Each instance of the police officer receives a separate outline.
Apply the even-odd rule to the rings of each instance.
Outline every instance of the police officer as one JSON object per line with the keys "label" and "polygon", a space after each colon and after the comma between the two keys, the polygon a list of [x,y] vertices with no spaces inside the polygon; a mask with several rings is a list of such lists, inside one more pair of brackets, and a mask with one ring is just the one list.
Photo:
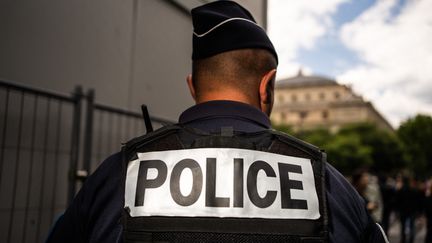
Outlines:
{"label": "police officer", "polygon": [[133,139],[124,146],[121,153],[114,154],[103,162],[94,174],[90,176],[70,206],[54,227],[47,242],[207,242],[387,242],[386,238],[379,226],[375,224],[367,212],[364,201],[339,172],[326,162],[325,154],[315,147],[287,135],[271,130],[269,116],[273,106],[275,77],[278,60],[276,51],[263,29],[256,24],[251,14],[237,3],[229,1],[217,1],[192,9],[193,27],[193,73],[187,77],[187,83],[196,104],[182,113],[177,125],[165,127],[149,134]]}

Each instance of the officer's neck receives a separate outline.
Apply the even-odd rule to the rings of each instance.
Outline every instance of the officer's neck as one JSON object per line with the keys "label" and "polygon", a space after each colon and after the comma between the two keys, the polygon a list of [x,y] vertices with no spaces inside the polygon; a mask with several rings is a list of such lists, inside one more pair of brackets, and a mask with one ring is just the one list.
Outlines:
{"label": "officer's neck", "polygon": [[247,104],[255,107],[259,109],[260,109],[260,107],[258,101],[259,100],[253,101],[250,98],[243,94],[239,92],[230,90],[225,90],[227,91],[219,92],[221,91],[215,92],[207,92],[201,95],[195,100],[197,105],[198,104],[210,101],[220,100],[224,100],[235,101]]}

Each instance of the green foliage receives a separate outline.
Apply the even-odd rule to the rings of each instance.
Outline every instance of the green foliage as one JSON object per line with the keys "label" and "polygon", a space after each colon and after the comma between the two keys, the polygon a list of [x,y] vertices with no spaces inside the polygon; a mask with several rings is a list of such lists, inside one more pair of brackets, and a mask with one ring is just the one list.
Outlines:
{"label": "green foliage", "polygon": [[328,156],[328,161],[343,173],[347,175],[351,174],[358,168],[367,167],[378,172],[390,173],[398,170],[405,166],[405,152],[403,145],[395,134],[377,128],[373,125],[368,123],[360,123],[346,126],[342,128],[335,134],[331,134],[328,130],[320,129],[300,132],[294,135],[325,150]]}
{"label": "green foliage", "polygon": [[432,173],[432,117],[424,115],[417,115],[416,117],[409,119],[401,124],[397,132],[400,139],[404,145],[407,156],[408,162],[408,167],[418,175],[426,176],[430,176]]}
{"label": "green foliage", "polygon": [[296,134],[299,138],[304,140],[319,147],[323,147],[331,140],[333,136],[328,130],[324,129],[317,129],[315,130],[303,131]]}
{"label": "green foliage", "polygon": [[373,163],[372,158],[372,148],[362,143],[361,137],[357,134],[351,133],[349,134],[336,134],[324,147],[328,155],[328,161],[344,174],[352,174],[357,168],[370,166]]}
{"label": "green foliage", "polygon": [[278,130],[288,134],[293,134],[293,130],[292,130],[291,126],[285,125],[273,125],[273,128],[276,130]]}
{"label": "green foliage", "polygon": [[325,150],[328,155],[328,161],[343,173],[348,175],[358,168],[363,167],[368,167],[379,173],[390,173],[398,171],[402,169],[408,169],[419,176],[432,176],[432,117],[425,115],[418,115],[402,123],[396,133],[393,133],[376,128],[374,125],[366,123],[354,124],[343,127],[337,133],[333,134],[324,129],[319,129],[294,133],[290,127],[286,126],[280,126],[275,128],[294,135]]}
{"label": "green foliage", "polygon": [[404,150],[402,144],[395,134],[389,132],[384,130],[380,130],[372,124],[364,123],[356,124],[345,127],[339,131],[339,134],[344,135],[353,134],[357,134],[361,140],[361,144],[370,148],[371,152],[371,158],[374,163],[370,165],[372,169],[378,172],[390,172],[393,170],[398,170],[405,165],[405,161]]}

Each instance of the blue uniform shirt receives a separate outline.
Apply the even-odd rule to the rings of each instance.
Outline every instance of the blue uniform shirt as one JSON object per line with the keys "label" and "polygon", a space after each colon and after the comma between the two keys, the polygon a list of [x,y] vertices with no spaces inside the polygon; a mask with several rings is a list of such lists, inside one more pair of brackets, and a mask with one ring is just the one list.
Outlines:
{"label": "blue uniform shirt", "polygon": [[[47,242],[122,242],[122,234],[121,215],[124,204],[124,190],[121,169],[122,158],[120,153],[116,153],[105,160],[95,172],[88,178],[73,202],[53,228]],[[385,242],[379,227],[374,223],[368,214],[363,200],[355,190],[335,168],[327,163],[326,170],[326,189],[329,219],[330,242],[338,243],[363,242]],[[179,119],[179,123],[188,126],[209,132],[220,131],[220,127],[233,127],[235,131],[254,132],[270,128],[270,120],[263,112],[249,105],[232,101],[210,101],[192,107],[183,112]]]}

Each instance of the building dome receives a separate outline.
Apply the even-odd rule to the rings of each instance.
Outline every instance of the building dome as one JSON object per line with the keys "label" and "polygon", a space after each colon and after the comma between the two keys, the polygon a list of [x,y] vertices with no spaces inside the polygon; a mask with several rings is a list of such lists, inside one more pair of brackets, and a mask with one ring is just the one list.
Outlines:
{"label": "building dome", "polygon": [[338,85],[336,81],[326,77],[320,76],[304,76],[301,70],[299,70],[298,75],[290,78],[284,79],[277,81],[275,85],[276,85],[277,88],[281,88],[290,87],[290,88],[295,87],[316,86]]}
{"label": "building dome", "polygon": [[320,128],[325,128],[334,131],[345,125],[362,122],[367,122],[375,124],[379,127],[393,132],[393,129],[387,121],[373,106],[370,102],[365,101],[362,97],[353,92],[349,86],[339,84],[334,80],[326,77],[318,76],[304,76],[300,70],[297,76],[277,81],[275,85],[275,99],[273,111],[271,119],[274,124],[291,126],[295,130],[304,130]]}

